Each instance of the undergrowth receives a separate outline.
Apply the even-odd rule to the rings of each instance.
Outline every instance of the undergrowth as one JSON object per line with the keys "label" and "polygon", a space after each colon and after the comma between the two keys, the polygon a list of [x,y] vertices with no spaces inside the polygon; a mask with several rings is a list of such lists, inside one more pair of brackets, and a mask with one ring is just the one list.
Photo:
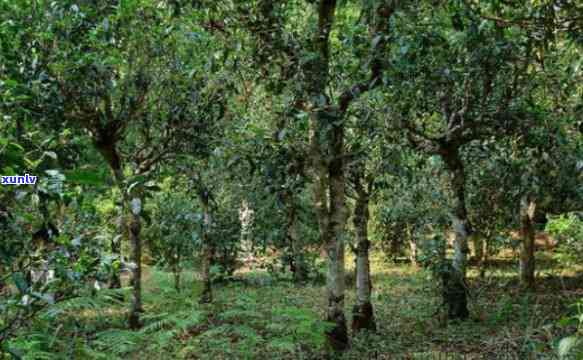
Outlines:
{"label": "undergrowth", "polygon": [[[324,287],[320,285],[297,286],[288,281],[274,280],[265,273],[248,273],[243,276],[251,281],[229,283],[215,287],[215,302],[209,306],[197,303],[201,285],[192,272],[185,272],[182,291],[175,291],[171,274],[148,267],[145,276],[143,327],[140,331],[129,331],[126,324],[126,309],[122,297],[127,295],[126,290],[100,292],[94,297],[88,295],[58,304],[42,314],[25,333],[21,333],[9,345],[26,359],[317,359],[324,358],[325,350],[324,332],[329,325],[323,321],[325,306]],[[477,278],[477,273],[470,272],[471,302],[471,319],[467,322],[442,324],[435,316],[439,301],[431,291],[432,285],[426,271],[409,266],[395,266],[377,259],[373,264],[373,300],[378,327],[378,333],[363,333],[352,336],[351,349],[341,357],[347,359],[387,358],[435,358],[444,354],[456,357],[477,358],[555,358],[561,339],[573,333],[573,326],[561,324],[559,320],[571,304],[583,296],[583,291],[573,282],[541,277],[537,292],[522,294],[512,279],[513,267],[500,267],[483,279]],[[355,300],[353,290],[348,289],[345,310],[348,315]]]}

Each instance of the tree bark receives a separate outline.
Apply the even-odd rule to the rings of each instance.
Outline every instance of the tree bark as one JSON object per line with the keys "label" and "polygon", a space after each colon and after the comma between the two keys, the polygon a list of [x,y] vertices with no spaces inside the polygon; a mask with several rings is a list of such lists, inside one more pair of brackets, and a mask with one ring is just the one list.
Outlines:
{"label": "tree bark", "polygon": [[330,206],[329,211],[328,235],[329,245],[329,301],[328,320],[336,323],[336,328],[329,334],[337,350],[344,350],[348,345],[348,337],[344,312],[345,274],[345,246],[344,239],[347,214],[345,190],[345,173],[343,157],[344,153],[344,124],[337,124],[339,119],[335,119],[336,124],[332,123],[332,138],[330,142],[330,152],[333,156],[328,169]]}
{"label": "tree bark", "polygon": [[454,244],[454,258],[453,265],[456,270],[465,277],[467,264],[467,256],[469,252],[468,239],[472,233],[471,225],[468,216],[465,200],[465,174],[463,164],[459,156],[458,148],[453,148],[444,159],[450,173],[451,183],[451,187],[453,198],[453,205],[451,217],[455,235]]}
{"label": "tree bark", "polygon": [[467,291],[465,282],[467,263],[467,255],[469,251],[468,243],[468,239],[472,232],[471,225],[468,216],[465,200],[465,176],[464,167],[459,154],[459,148],[454,145],[443,147],[441,155],[444,161],[450,174],[453,205],[451,217],[455,235],[454,244],[454,258],[452,264],[451,274],[447,274],[447,281],[443,281],[449,288],[445,290],[444,299],[449,308],[449,315],[450,319],[464,319],[469,316],[469,312],[467,308]]}
{"label": "tree bark", "polygon": [[132,290],[131,295],[129,321],[129,327],[132,329],[139,329],[142,325],[139,314],[143,312],[141,292],[142,258],[142,247],[140,234],[141,232],[141,221],[140,214],[143,207],[143,200],[139,198],[132,198],[132,203],[139,203],[141,209],[139,210],[134,209],[135,205],[130,208],[129,224],[128,225],[131,254],[130,258],[132,263],[131,280],[130,279]]}
{"label": "tree bark", "polygon": [[175,259],[176,263],[174,264],[172,269],[174,277],[174,283],[176,291],[179,292],[181,291],[181,270],[179,262],[179,259]]}
{"label": "tree bark", "polygon": [[344,350],[348,345],[348,337],[345,317],[344,312],[345,276],[345,256],[344,231],[346,219],[346,208],[344,192],[344,177],[343,170],[333,168],[330,174],[330,200],[331,204],[330,215],[330,220],[326,238],[328,242],[328,295],[329,303],[327,320],[335,323],[336,327],[328,334],[334,348],[338,350]]}
{"label": "tree bark", "polygon": [[520,207],[521,231],[522,240],[520,250],[520,278],[521,286],[525,289],[534,289],[535,285],[535,237],[534,220],[536,207],[536,203],[532,196],[525,195],[521,199]]}
{"label": "tree bark", "polygon": [[376,331],[376,326],[374,316],[374,311],[371,300],[372,285],[370,271],[369,251],[370,243],[368,239],[369,203],[369,194],[364,190],[359,182],[356,185],[357,196],[354,213],[354,225],[356,233],[357,242],[356,277],[356,298],[357,302],[353,309],[353,314],[352,329],[356,332],[365,329],[372,331]]}
{"label": "tree bark", "polygon": [[290,191],[286,191],[283,195],[283,201],[285,202],[287,221],[286,225],[287,229],[286,234],[288,245],[288,250],[290,254],[290,270],[292,273],[294,282],[300,283],[306,280],[308,276],[306,266],[301,249],[298,231],[298,225],[299,227],[296,205],[294,201],[294,194]]}
{"label": "tree bark", "polygon": [[489,235],[485,237],[484,237],[481,246],[482,244],[482,257],[479,266],[480,271],[479,272],[479,277],[484,279],[485,275],[486,267],[488,266],[489,254],[489,246],[490,240]]}
{"label": "tree bark", "polygon": [[482,263],[484,255],[484,239],[481,233],[476,233],[472,236],[472,240],[474,249],[474,257],[478,266]]}
{"label": "tree bark", "polygon": [[240,238],[241,248],[244,253],[249,253],[253,252],[254,246],[254,242],[252,238],[252,229],[254,218],[254,210],[250,208],[246,200],[242,200],[241,205],[239,211],[239,218],[241,226],[241,234]]}
{"label": "tree bark", "polygon": [[387,39],[383,35],[388,29],[388,23],[394,9],[384,2],[377,7],[378,20],[371,27],[373,36],[378,36],[379,41],[372,51],[370,64],[371,78],[364,83],[357,84],[344,91],[338,100],[337,106],[332,105],[327,92],[329,77],[330,55],[330,35],[334,21],[337,0],[321,0],[318,4],[318,27],[307,50],[315,54],[309,61],[302,65],[304,79],[303,86],[308,99],[308,106],[301,110],[310,112],[310,154],[315,174],[314,180],[314,196],[316,212],[318,219],[321,239],[327,248],[328,258],[328,279],[327,283],[328,297],[327,321],[335,323],[335,327],[327,333],[329,343],[334,350],[341,351],[348,347],[348,337],[344,313],[345,273],[345,248],[344,239],[347,214],[345,188],[344,143],[345,128],[343,120],[351,102],[362,93],[368,91],[382,83],[381,79],[383,66],[382,59]]}
{"label": "tree bark", "polygon": [[326,320],[336,325],[326,335],[330,346],[336,351],[344,351],[348,346],[348,334],[344,309],[345,281],[345,262],[344,231],[346,219],[345,188],[345,179],[343,159],[344,143],[344,127],[342,114],[332,106],[326,92],[329,75],[330,51],[329,39],[335,15],[336,0],[321,0],[318,6],[318,29],[314,34],[309,50],[318,55],[305,64],[303,69],[306,77],[304,84],[309,100],[310,122],[310,154],[315,174],[314,181],[314,199],[316,212],[318,219],[321,242],[326,245],[328,261],[327,286],[328,307]]}
{"label": "tree bark", "polygon": [[202,246],[203,246],[202,267],[202,275],[203,289],[198,303],[211,303],[213,300],[211,275],[210,273],[210,269],[212,265],[213,257],[213,250],[209,234],[212,224],[212,220],[210,211],[209,194],[205,188],[200,195],[200,199],[202,204],[204,221],[203,219]]}
{"label": "tree bark", "polygon": [[[345,185],[344,169],[342,157],[343,151],[343,129],[341,125],[329,130],[334,134],[323,144],[321,140],[326,129],[321,122],[328,123],[326,118],[317,113],[312,116],[310,123],[310,131],[311,151],[314,173],[314,202],[319,225],[320,237],[322,242],[326,247],[328,260],[327,287],[328,306],[326,320],[335,324],[334,328],[327,332],[328,341],[332,348],[337,351],[345,350],[348,346],[348,336],[346,320],[344,313],[345,279],[345,258],[344,231],[346,220]],[[334,160],[327,163],[324,159],[322,149],[325,145],[334,156]]]}
{"label": "tree bark", "polygon": [[446,304],[448,309],[447,314],[447,318],[453,320],[457,319],[464,320],[470,315],[467,306],[467,291],[464,278],[461,278],[461,273],[447,261],[445,266],[441,271],[442,287],[444,304]]}
{"label": "tree bark", "polygon": [[474,232],[470,238],[473,244],[473,260],[476,266],[479,271],[479,276],[483,277],[485,273],[484,265],[485,266],[486,247],[486,243],[485,235],[479,232]]}
{"label": "tree bark", "polygon": [[409,242],[410,253],[409,255],[410,261],[413,266],[418,267],[419,265],[417,258],[418,260],[418,254],[417,241],[412,232],[411,227],[408,223],[406,226],[407,235]]}
{"label": "tree bark", "polygon": [[392,258],[395,262],[401,253],[402,241],[402,237],[397,234],[397,236],[393,236],[390,238],[389,247],[389,253],[391,258]]}

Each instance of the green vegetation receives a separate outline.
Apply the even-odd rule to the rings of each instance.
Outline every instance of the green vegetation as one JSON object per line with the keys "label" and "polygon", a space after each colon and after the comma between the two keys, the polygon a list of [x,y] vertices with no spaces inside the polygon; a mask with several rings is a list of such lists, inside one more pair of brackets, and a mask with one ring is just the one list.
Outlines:
{"label": "green vegetation", "polygon": [[583,359],[583,6],[576,1],[550,0],[507,1],[309,0],[62,0],[0,0],[0,319],[0,359],[197,359],[450,358]]}
{"label": "green vegetation", "polygon": [[[144,274],[145,326],[139,331],[128,331],[125,324],[125,309],[122,303],[113,303],[105,292],[100,298],[65,302],[43,315],[31,327],[28,334],[12,344],[14,349],[31,351],[32,358],[40,358],[43,353],[50,358],[66,357],[83,358],[123,358],[128,356],[144,359],[175,358],[181,359],[250,358],[318,358],[323,356],[326,324],[320,320],[324,291],[320,285],[296,286],[288,281],[274,279],[263,271],[246,272],[240,279],[217,289],[213,305],[201,305],[197,303],[202,287],[195,274],[187,270],[183,275],[183,292],[175,291],[172,273],[148,268]],[[545,266],[541,269],[545,275],[536,294],[522,294],[517,290],[514,266],[498,266],[487,279],[479,280],[476,272],[469,273],[472,295],[476,299],[471,308],[473,318],[467,322],[443,323],[435,314],[439,307],[428,271],[374,257],[373,270],[375,312],[378,319],[393,319],[389,322],[379,321],[377,333],[360,333],[352,339],[352,348],[345,354],[345,358],[373,358],[382,354],[398,354],[422,359],[448,354],[453,357],[486,355],[497,356],[502,351],[518,359],[533,353],[550,355],[559,348],[562,337],[572,325],[571,319],[560,314],[580,297],[581,292],[575,279],[554,277],[549,274],[562,268],[546,256],[539,259]],[[352,293],[347,300],[348,304],[356,301]],[[563,271],[583,270],[565,267]]]}

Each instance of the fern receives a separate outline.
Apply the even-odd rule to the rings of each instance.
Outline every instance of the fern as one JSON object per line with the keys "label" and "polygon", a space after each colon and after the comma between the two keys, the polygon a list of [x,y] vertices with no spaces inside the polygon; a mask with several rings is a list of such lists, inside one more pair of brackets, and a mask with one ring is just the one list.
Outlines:
{"label": "fern", "polygon": [[124,290],[118,289],[111,290],[103,290],[97,293],[97,296],[82,296],[69,299],[59,302],[50,307],[44,312],[43,317],[46,319],[53,319],[64,314],[77,314],[82,311],[90,310],[95,312],[99,315],[104,315],[105,310],[109,309],[114,304],[122,305],[119,299],[124,297],[122,295]]}
{"label": "fern", "polygon": [[118,356],[134,352],[138,350],[147,338],[144,333],[127,330],[109,330],[97,334],[97,339],[94,343],[99,350]]}
{"label": "fern", "polygon": [[159,319],[147,325],[142,328],[141,332],[146,333],[146,334],[156,332],[164,329],[168,329],[181,331],[185,331],[194,326],[200,324],[205,317],[203,311],[195,311],[189,310],[170,314],[168,313],[156,316]]}
{"label": "fern", "polygon": [[168,329],[172,327],[175,323],[174,319],[167,313],[159,314],[153,317],[144,317],[143,320],[147,322],[149,320],[154,319],[158,319],[154,321],[143,327],[141,331],[145,333],[151,333],[159,331],[163,329]]}

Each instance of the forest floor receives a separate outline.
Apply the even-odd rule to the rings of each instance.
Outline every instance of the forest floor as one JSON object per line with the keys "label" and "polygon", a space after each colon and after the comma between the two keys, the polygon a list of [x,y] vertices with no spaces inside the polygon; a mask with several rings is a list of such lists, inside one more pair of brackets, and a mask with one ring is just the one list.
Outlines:
{"label": "forest floor", "polygon": [[[74,333],[76,337],[84,339],[83,356],[88,358],[173,359],[321,359],[321,320],[325,306],[325,289],[323,285],[294,286],[290,281],[273,280],[266,272],[250,271],[238,276],[247,280],[216,286],[213,305],[198,305],[200,284],[192,272],[184,272],[182,292],[174,290],[172,274],[153,268],[147,268],[144,275],[144,328],[138,332],[125,329],[124,307],[118,306],[72,314],[81,333]],[[570,305],[583,298],[583,277],[576,277],[583,269],[574,267],[564,268],[553,262],[548,254],[539,254],[538,263],[541,269],[537,274],[538,286],[535,292],[523,293],[518,290],[515,261],[499,256],[487,270],[484,278],[478,279],[476,270],[469,271],[471,319],[463,322],[443,324],[437,316],[440,303],[427,272],[409,265],[395,264],[375,258],[372,267],[374,286],[373,298],[378,332],[374,334],[362,334],[352,337],[350,350],[341,357],[345,359],[499,359],[528,359],[555,358],[557,341],[574,329],[561,321],[572,309]],[[353,287],[348,287],[346,305],[349,323],[351,308],[355,301]]]}

